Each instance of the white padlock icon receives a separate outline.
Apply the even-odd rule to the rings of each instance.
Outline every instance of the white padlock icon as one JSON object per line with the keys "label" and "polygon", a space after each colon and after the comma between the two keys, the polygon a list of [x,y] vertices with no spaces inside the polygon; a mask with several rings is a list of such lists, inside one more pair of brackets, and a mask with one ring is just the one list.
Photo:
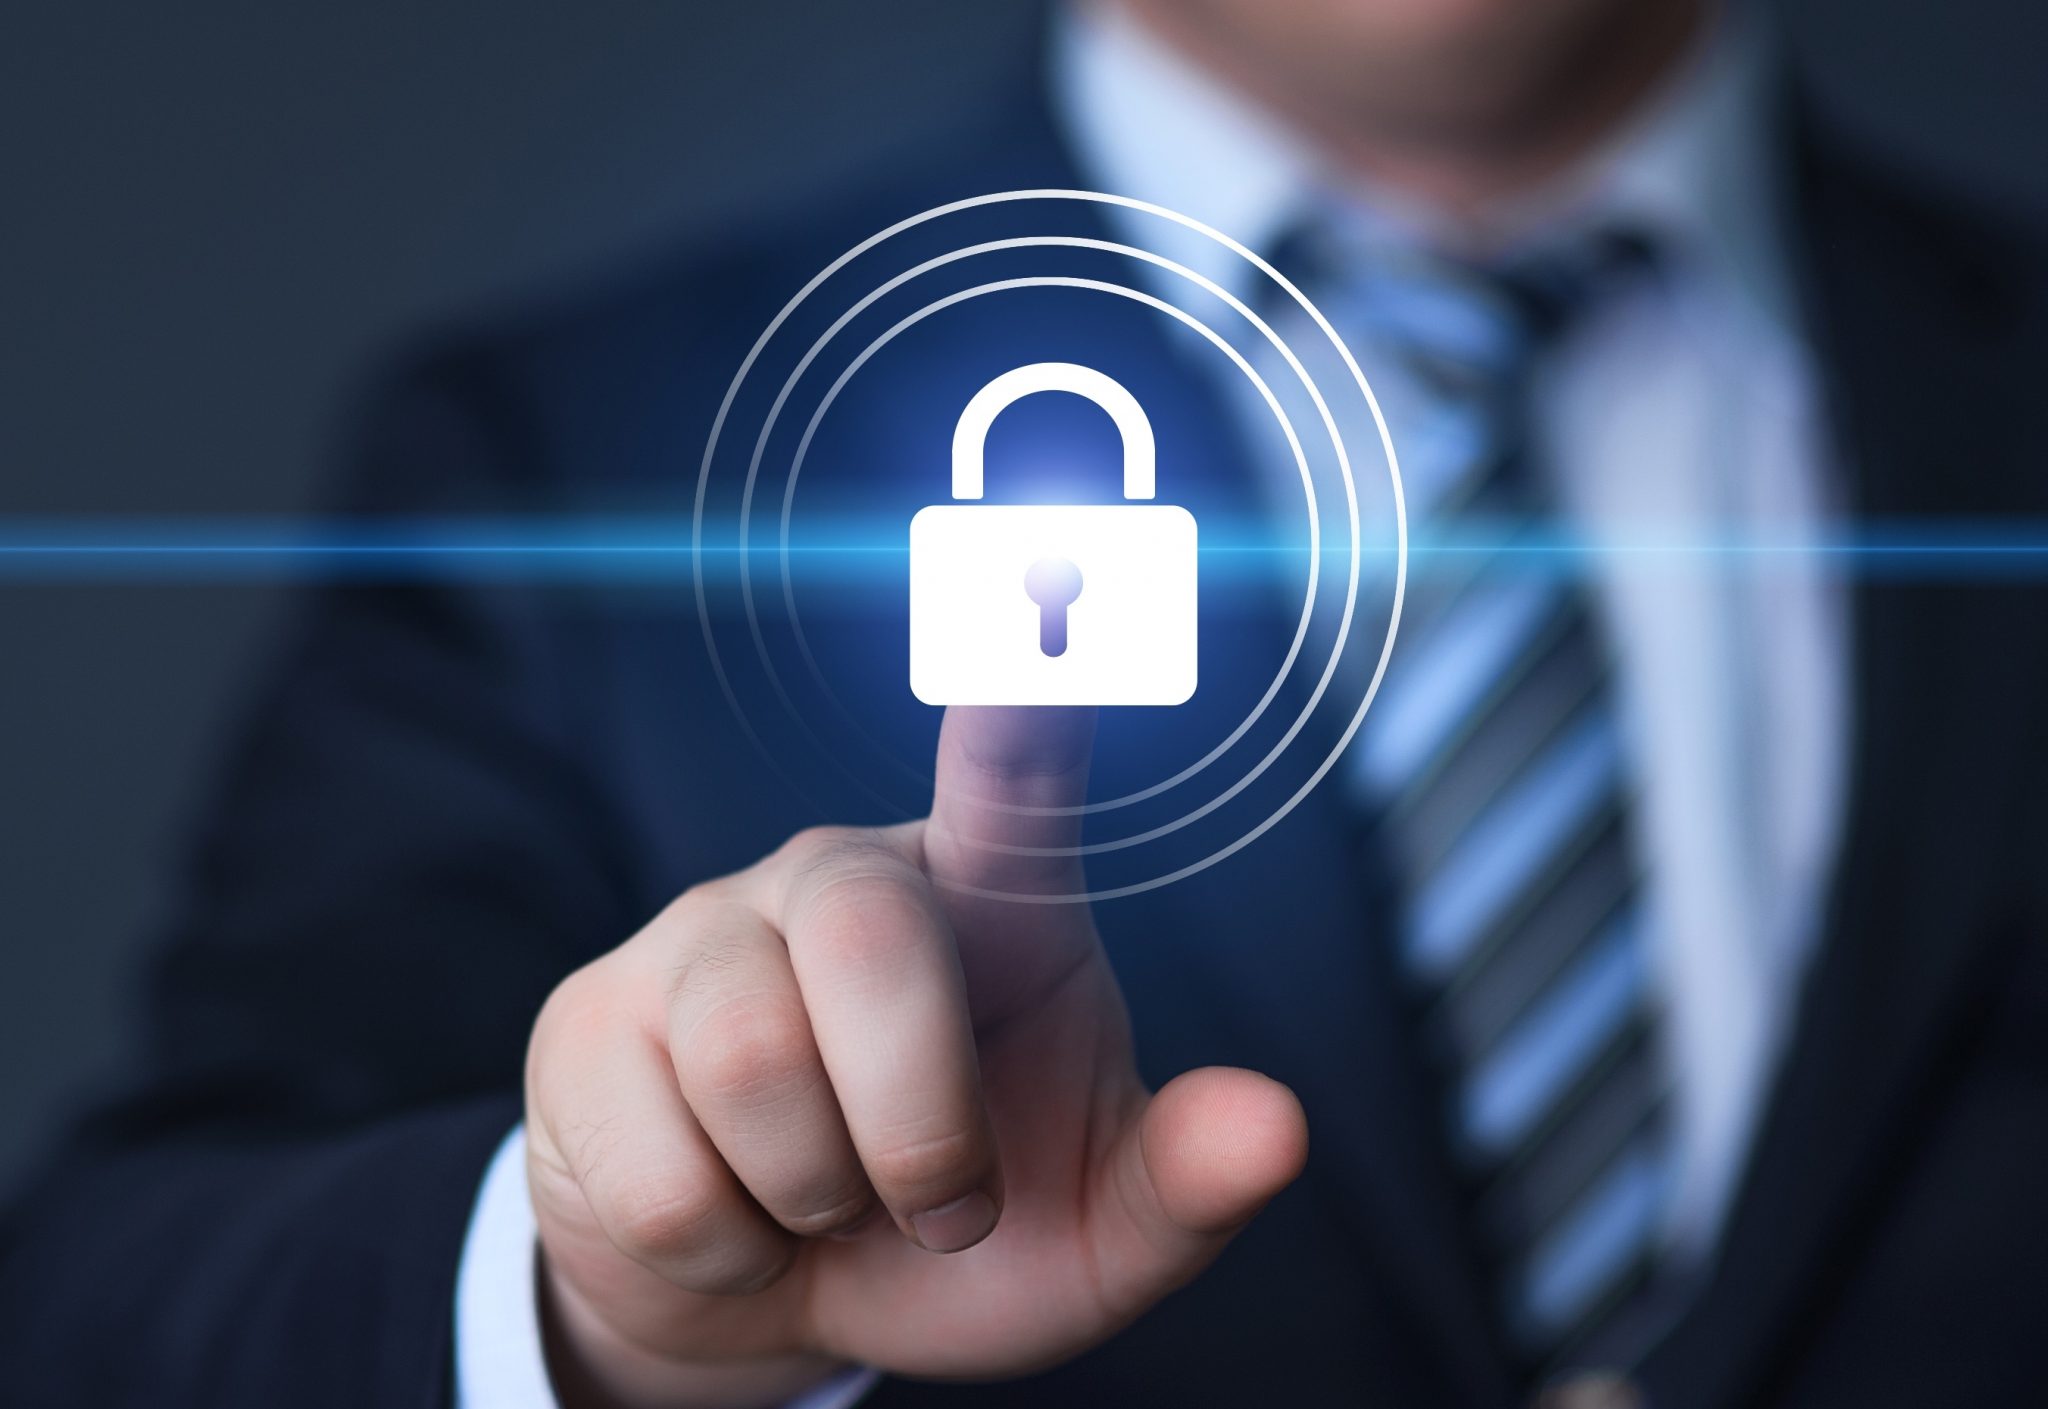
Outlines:
{"label": "white padlock icon", "polygon": [[1140,404],[1123,385],[1098,370],[1066,362],[1025,365],[995,378],[967,402],[952,439],[952,497],[957,502],[983,498],[986,435],[998,414],[1027,395],[1060,390],[1087,398],[1108,413],[1122,437],[1124,503],[1089,505],[985,505],[963,502],[928,506],[914,515],[910,528],[910,684],[916,698],[934,705],[1176,705],[1192,697],[1197,681],[1197,525],[1193,515],[1179,506],[1146,504],[1155,494],[1156,450],[1153,429]]}

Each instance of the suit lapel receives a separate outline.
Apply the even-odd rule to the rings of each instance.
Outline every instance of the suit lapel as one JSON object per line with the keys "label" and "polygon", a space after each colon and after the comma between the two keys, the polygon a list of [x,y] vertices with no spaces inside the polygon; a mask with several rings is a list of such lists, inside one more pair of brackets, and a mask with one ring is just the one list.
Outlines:
{"label": "suit lapel", "polygon": [[[1787,1362],[1791,1333],[1818,1313],[1834,1280],[1852,1276],[1855,1246],[1940,1099],[1974,997],[1994,975],[1998,940],[2013,928],[2002,909],[2000,840],[2015,833],[2018,774],[2001,751],[2031,734],[2044,697],[2037,652],[2017,648],[2039,638],[2040,594],[2012,587],[1886,580],[1867,569],[1854,587],[1854,735],[1848,817],[1823,944],[1805,983],[1795,1029],[1713,1272],[1689,1313],[1644,1367],[1658,1405],[1753,1403]],[[1998,271],[1985,252],[1822,149],[1810,149],[1793,203],[1803,219],[1805,276],[1838,446],[1846,452],[1857,516],[1866,523],[2026,511],[2021,448],[2008,442],[2021,418],[2002,401],[2000,362],[2011,360],[1995,287]]]}

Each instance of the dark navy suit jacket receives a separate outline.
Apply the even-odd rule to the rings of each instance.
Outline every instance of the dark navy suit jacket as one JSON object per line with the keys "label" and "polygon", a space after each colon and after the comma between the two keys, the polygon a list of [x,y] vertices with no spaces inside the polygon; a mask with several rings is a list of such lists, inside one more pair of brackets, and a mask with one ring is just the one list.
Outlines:
{"label": "dark navy suit jacket", "polygon": [[[124,1095],[90,1121],[6,1221],[0,1273],[0,1399],[12,1405],[435,1406],[450,1396],[454,1274],[484,1163],[518,1117],[522,1048],[537,1007],[563,974],[620,942],[688,884],[750,863],[817,814],[767,770],[714,686],[684,578],[661,584],[341,583],[311,592],[245,724],[192,871],[182,921],[151,972],[146,1046]],[[1853,797],[1823,942],[1712,1277],[1642,1372],[1659,1407],[2048,1402],[2040,1307],[2048,1304],[2048,593],[2021,577],[1985,583],[1875,574],[1854,588]],[[1264,1069],[1300,1092],[1314,1132],[1310,1169],[1200,1278],[1111,1342],[1040,1378],[992,1387],[884,1383],[872,1402],[1499,1405],[1521,1394],[1494,1339],[1375,922],[1369,873],[1327,788],[1231,863],[1101,912],[1150,1079],[1216,1061]],[[684,510],[716,400],[757,330],[824,260],[890,220],[959,194],[1080,183],[1039,106],[920,154],[908,177],[819,200],[769,228],[428,348],[382,386],[361,423],[338,506],[372,514]],[[1857,514],[1939,520],[2040,514],[2048,504],[2048,316],[2039,248],[1913,190],[1804,117],[1790,191],[1798,260]],[[1160,425],[1163,496],[1229,498],[1229,431],[1170,354],[1136,388]],[[972,384],[1073,334],[1025,325],[925,344],[921,374]],[[915,469],[923,499],[943,496],[943,442],[849,411],[846,448]],[[1108,723],[1104,766],[1144,754],[1147,725]]]}

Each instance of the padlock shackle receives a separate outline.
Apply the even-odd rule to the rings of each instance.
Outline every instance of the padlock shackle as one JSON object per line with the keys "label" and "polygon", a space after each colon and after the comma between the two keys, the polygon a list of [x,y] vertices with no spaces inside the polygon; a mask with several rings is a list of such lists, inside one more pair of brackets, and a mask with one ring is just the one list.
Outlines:
{"label": "padlock shackle", "polygon": [[969,400],[954,430],[952,449],[952,497],[957,500],[980,500],[984,494],[986,436],[996,417],[1016,401],[1042,391],[1062,391],[1081,396],[1101,407],[1117,426],[1123,446],[1123,497],[1129,500],[1149,500],[1155,497],[1156,446],[1153,430],[1140,404],[1124,386],[1096,369],[1073,363],[1043,362],[1020,367],[996,377]]}

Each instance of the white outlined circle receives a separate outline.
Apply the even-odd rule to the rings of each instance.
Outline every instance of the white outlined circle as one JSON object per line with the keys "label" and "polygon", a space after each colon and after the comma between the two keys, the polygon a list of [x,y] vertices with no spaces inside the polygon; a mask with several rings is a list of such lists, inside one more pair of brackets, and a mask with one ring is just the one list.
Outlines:
{"label": "white outlined circle", "polygon": [[[739,512],[741,595],[751,633],[779,698],[794,714],[794,707],[772,666],[753,605],[746,547],[756,479],[773,429],[794,387],[828,343],[867,307],[918,276],[972,255],[1035,247],[1077,248],[1142,259],[1190,280],[1250,322],[1282,356],[1313,400],[1340,460],[1346,455],[1333,419],[1307,371],[1269,324],[1239,299],[1194,270],[1134,246],[1073,236],[1042,236],[988,242],[947,252],[892,277],[855,303],[819,336],[792,370],[770,408],[750,459]],[[1098,280],[1064,284],[1130,296],[1190,327],[1230,358],[1259,392],[1285,437],[1303,483],[1310,528],[1310,568],[1299,621],[1283,662],[1251,713],[1205,756],[1167,779],[1118,797],[1065,807],[1000,806],[1000,810],[1022,815],[1092,815],[1147,801],[1194,777],[1225,754],[1262,717],[1292,671],[1309,628],[1320,583],[1322,531],[1316,488],[1294,427],[1264,381],[1233,346],[1202,321],[1156,296]],[[796,450],[783,498],[779,543],[783,599],[797,643],[813,677],[835,707],[847,713],[822,677],[798,617],[790,569],[790,534],[794,494],[809,448],[826,411],[852,376],[886,343],[928,314],[964,300],[957,296],[924,305],[874,340],[843,369],[814,412]],[[1355,601],[1358,555],[1355,551],[1346,613],[1332,656],[1340,655],[1351,629],[1350,604]],[[1058,279],[981,286],[974,294],[1028,286],[1063,286]],[[1352,544],[1359,538],[1356,495],[1347,493]],[[1296,724],[1296,733],[1312,713],[1327,683],[1328,673]],[[929,788],[933,779],[919,774],[914,780]]]}
{"label": "white outlined circle", "polygon": [[[1314,489],[1298,439],[1267,384],[1234,348],[1230,348],[1199,320],[1151,294],[1102,281],[1066,276],[1030,276],[991,283],[956,292],[915,310],[876,338],[842,372],[816,408],[792,464],[792,489],[815,431],[839,393],[867,360],[896,336],[928,315],[985,294],[1032,287],[1061,287],[1085,289],[1131,298],[1182,320],[1221,345],[1281,419],[1310,496]],[[1354,615],[1360,566],[1357,497],[1347,476],[1346,489],[1352,540],[1352,562],[1342,621],[1331,654],[1309,699],[1283,736],[1250,772],[1210,800],[1153,829],[1116,839],[1063,847],[1025,847],[978,841],[973,845],[985,851],[1011,855],[1081,857],[1127,849],[1160,838],[1202,819],[1258,780],[1307,725],[1337,670]],[[1254,723],[1291,671],[1312,613],[1317,565],[1312,562],[1310,585],[1293,650],[1259,706],[1231,737],[1238,737]],[[1057,809],[1006,807],[1005,811],[1043,815],[1080,815],[1087,807]],[[1196,766],[1196,771],[1221,754],[1220,748]]]}
{"label": "white outlined circle", "polygon": [[[702,459],[692,515],[692,575],[700,625],[719,685],[748,738],[765,752],[765,746],[741,707],[718,651],[704,580],[703,519],[718,443],[745,379],[781,327],[816,290],[854,259],[904,231],[951,214],[982,207],[1027,200],[1076,201],[1132,209],[1191,229],[1253,265],[1296,303],[1335,349],[1370,411],[1388,465],[1396,540],[1393,597],[1386,636],[1365,692],[1341,734],[1307,780],[1265,818],[1227,844],[1194,861],[1159,876],[1119,886],[1061,894],[1016,893],[960,885],[956,889],[984,898],[1035,904],[1089,903],[1143,893],[1191,876],[1237,853],[1277,825],[1327,776],[1354,737],[1381,686],[1396,637],[1405,596],[1408,549],[1405,497],[1395,448],[1381,408],[1353,354],[1320,310],[1288,279],[1262,257],[1228,235],[1179,212],[1128,196],[1074,189],[1044,188],[992,193],[942,204],[908,217],[858,242],[817,273],[778,311],[745,356],[715,414]],[[1340,433],[1334,439],[1355,516],[1355,484]],[[1347,602],[1347,620],[1355,601],[1359,545],[1354,531],[1351,603]],[[1310,393],[1322,407],[1321,394],[1309,380]]]}

